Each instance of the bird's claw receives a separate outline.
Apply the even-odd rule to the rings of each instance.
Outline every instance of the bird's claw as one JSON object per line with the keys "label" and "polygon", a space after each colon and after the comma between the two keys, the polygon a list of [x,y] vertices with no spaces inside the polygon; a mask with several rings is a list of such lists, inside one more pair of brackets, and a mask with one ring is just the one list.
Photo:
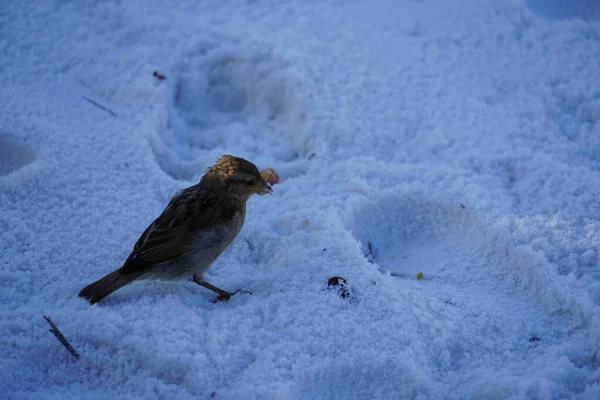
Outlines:
{"label": "bird's claw", "polygon": [[220,294],[210,302],[215,303],[223,301],[227,301],[233,296],[239,293],[246,294],[252,294],[252,292],[247,290],[241,289],[239,289],[233,292],[228,292]]}

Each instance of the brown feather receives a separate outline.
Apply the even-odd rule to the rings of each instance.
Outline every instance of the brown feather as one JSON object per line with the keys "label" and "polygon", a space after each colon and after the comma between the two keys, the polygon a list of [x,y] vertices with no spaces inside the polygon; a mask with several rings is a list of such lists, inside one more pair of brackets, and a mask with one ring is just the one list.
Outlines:
{"label": "brown feather", "polygon": [[[134,247],[134,251],[142,262],[134,264],[140,268],[146,268],[174,261],[185,255],[189,244],[196,232],[214,226],[217,222],[232,218],[234,213],[233,206],[229,205],[227,200],[204,188],[196,185],[183,191],[174,197],[165,210],[144,232]],[[133,266],[127,266],[128,271],[132,270]]]}
{"label": "brown feather", "polygon": [[92,304],[94,304],[118,289],[138,278],[143,272],[122,273],[121,270],[117,270],[110,273],[82,289],[79,293],[79,297],[84,297]]}

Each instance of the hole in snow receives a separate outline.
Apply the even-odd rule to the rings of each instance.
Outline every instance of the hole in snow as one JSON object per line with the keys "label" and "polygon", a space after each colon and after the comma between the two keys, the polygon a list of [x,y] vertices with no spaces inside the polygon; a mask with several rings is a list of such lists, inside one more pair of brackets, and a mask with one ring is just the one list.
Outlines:
{"label": "hole in snow", "polygon": [[600,18],[600,3],[596,0],[527,0],[526,4],[532,11],[546,18],[558,20],[574,19],[578,18],[586,20],[587,19],[596,19]]}
{"label": "hole in snow", "polygon": [[[415,278],[421,271],[427,280],[436,277],[451,278],[456,272],[457,267],[465,269],[473,268],[478,262],[473,251],[482,235],[475,219],[468,210],[458,204],[446,205],[413,198],[403,198],[389,197],[383,201],[370,205],[359,212],[351,228],[356,238],[360,241],[365,257],[383,271],[399,277]],[[472,259],[464,259],[469,254]]]}
{"label": "hole in snow", "polygon": [[36,155],[34,151],[22,143],[16,138],[6,135],[0,135],[0,176],[5,176],[31,163],[36,159]]}

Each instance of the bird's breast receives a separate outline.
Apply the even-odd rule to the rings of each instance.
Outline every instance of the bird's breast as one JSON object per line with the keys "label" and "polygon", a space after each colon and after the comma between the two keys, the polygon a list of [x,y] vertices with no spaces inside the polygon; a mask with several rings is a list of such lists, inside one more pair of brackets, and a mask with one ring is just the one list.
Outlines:
{"label": "bird's breast", "polygon": [[189,253],[190,257],[194,259],[194,263],[198,265],[208,264],[206,268],[227,248],[239,233],[244,223],[245,214],[242,210],[234,214],[233,218],[222,222],[208,229],[199,231],[192,240]]}

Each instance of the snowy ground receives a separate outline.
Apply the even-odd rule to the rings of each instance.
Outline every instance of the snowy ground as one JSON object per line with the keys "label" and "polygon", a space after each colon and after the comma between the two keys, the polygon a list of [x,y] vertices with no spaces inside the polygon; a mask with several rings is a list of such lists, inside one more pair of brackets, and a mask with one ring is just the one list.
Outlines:
{"label": "snowy ground", "polygon": [[[137,1],[25,2],[4,0],[0,14],[0,305],[0,390],[4,398],[106,398],[329,399],[333,398],[506,399],[600,398],[600,7],[594,0],[229,1]],[[92,307],[76,295],[83,286],[121,265],[140,233],[162,210],[175,191],[195,183],[208,165],[225,152],[244,157],[282,175],[274,195],[251,199],[243,232],[209,272],[208,281],[228,289],[247,288],[253,292],[220,304],[209,303],[212,294],[190,282],[135,282]],[[48,331],[42,314],[50,315],[82,356],[76,361]],[[352,295],[343,299],[326,284],[332,275],[346,278]],[[167,77],[162,82],[151,75],[156,69]]]}

